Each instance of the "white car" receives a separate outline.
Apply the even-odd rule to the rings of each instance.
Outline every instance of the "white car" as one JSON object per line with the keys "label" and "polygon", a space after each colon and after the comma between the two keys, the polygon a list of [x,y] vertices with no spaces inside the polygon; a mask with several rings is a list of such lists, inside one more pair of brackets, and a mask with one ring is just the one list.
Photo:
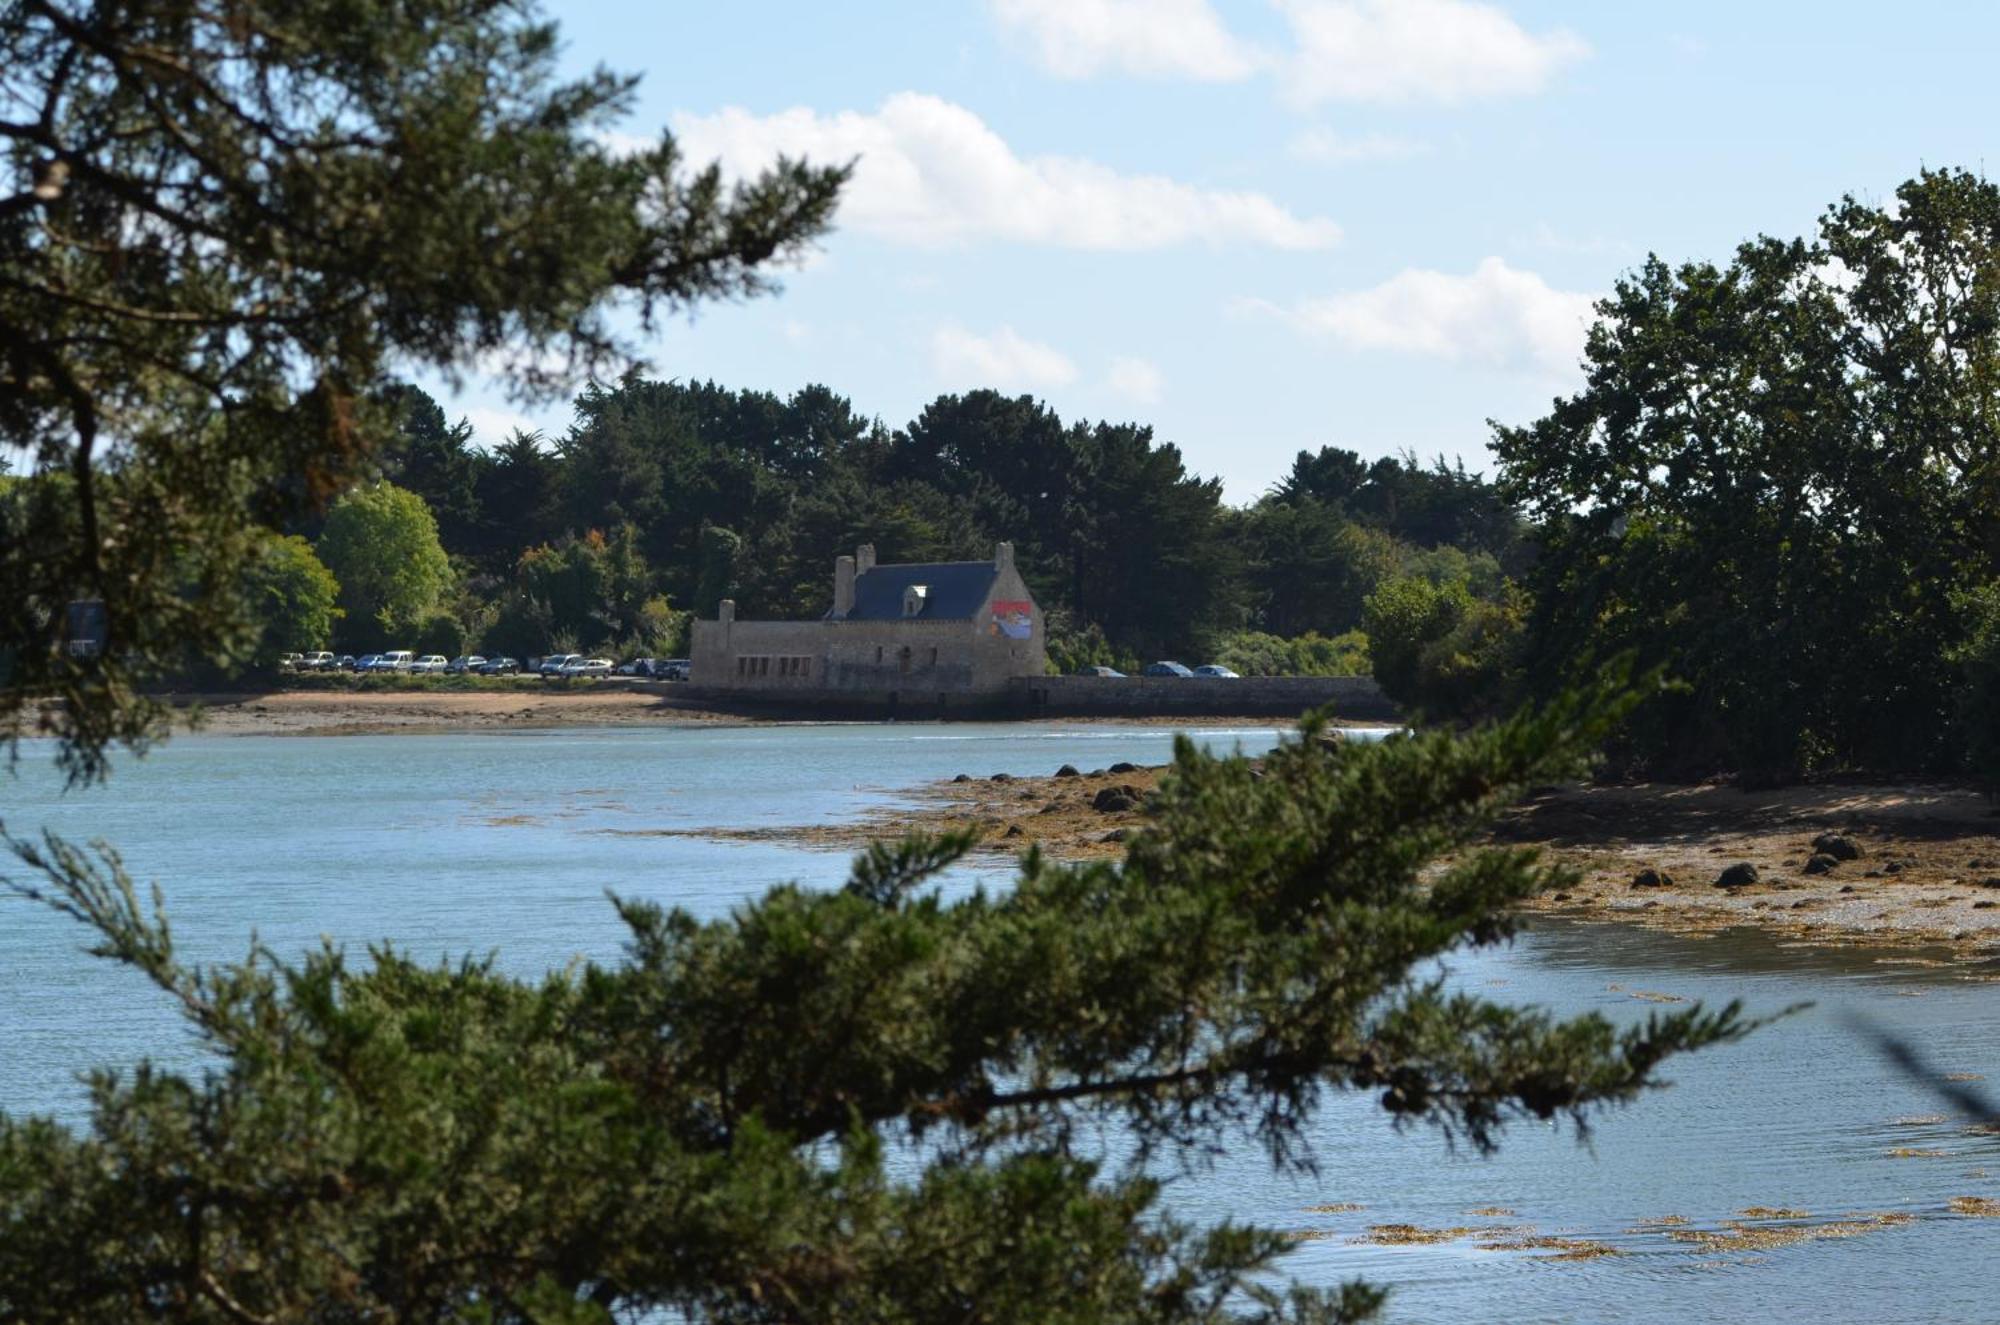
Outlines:
{"label": "white car", "polygon": [[544,676],[561,675],[567,666],[584,661],[582,655],[572,653],[545,656],[541,661],[537,670]]}
{"label": "white car", "polygon": [[409,670],[413,673],[423,673],[428,674],[445,672],[449,661],[442,656],[433,654],[423,656],[417,659],[410,665]]}
{"label": "white car", "polygon": [[605,658],[578,658],[562,667],[560,674],[565,677],[603,677],[612,675],[614,666],[612,660]]}
{"label": "white car", "polygon": [[414,662],[414,654],[410,651],[401,650],[385,652],[375,656],[375,660],[366,669],[373,672],[389,671],[394,672],[407,672],[411,670]]}
{"label": "white car", "polygon": [[295,665],[298,671],[332,671],[336,665],[336,658],[333,653],[326,651],[309,652]]}

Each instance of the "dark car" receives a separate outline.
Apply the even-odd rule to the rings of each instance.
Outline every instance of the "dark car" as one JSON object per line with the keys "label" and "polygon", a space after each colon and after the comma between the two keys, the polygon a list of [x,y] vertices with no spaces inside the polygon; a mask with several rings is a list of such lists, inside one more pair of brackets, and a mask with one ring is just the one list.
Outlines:
{"label": "dark car", "polygon": [[691,667],[690,661],[686,659],[664,659],[655,661],[655,669],[653,675],[658,679],[678,681],[685,681],[689,679]]}
{"label": "dark car", "polygon": [[1174,661],[1157,661],[1146,666],[1142,675],[1150,677],[1190,678],[1195,674],[1184,665]]}
{"label": "dark car", "polygon": [[1194,669],[1194,675],[1201,677],[1240,679],[1239,674],[1225,666],[1218,664],[1207,664]]}
{"label": "dark car", "polygon": [[1108,678],[1123,678],[1126,674],[1112,667],[1100,665],[1086,665],[1077,669],[1075,675]]}
{"label": "dark car", "polygon": [[510,657],[501,656],[486,659],[473,669],[479,674],[489,676],[514,674],[520,670],[519,660]]}

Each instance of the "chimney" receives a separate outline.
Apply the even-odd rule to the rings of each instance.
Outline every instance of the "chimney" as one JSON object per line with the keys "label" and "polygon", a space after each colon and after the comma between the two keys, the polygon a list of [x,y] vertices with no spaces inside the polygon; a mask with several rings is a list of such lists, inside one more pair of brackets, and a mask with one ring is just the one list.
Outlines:
{"label": "chimney", "polygon": [[996,544],[994,560],[995,569],[999,572],[1004,572],[1013,568],[1014,562],[1013,546],[1011,542],[1003,541]]}
{"label": "chimney", "polygon": [[865,574],[874,568],[876,561],[875,546],[871,543],[859,545],[855,557],[857,574]]}
{"label": "chimney", "polygon": [[855,599],[856,558],[843,555],[836,559],[832,616],[835,620],[844,619],[853,611]]}

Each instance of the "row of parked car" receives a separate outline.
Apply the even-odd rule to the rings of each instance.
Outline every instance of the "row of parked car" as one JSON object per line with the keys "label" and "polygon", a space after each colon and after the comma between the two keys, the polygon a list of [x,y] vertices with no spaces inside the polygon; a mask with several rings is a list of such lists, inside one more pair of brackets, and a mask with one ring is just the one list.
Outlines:
{"label": "row of parked car", "polygon": [[279,671],[429,674],[511,675],[524,673],[546,677],[586,677],[620,675],[677,680],[688,680],[689,660],[683,659],[636,658],[620,665],[607,658],[591,658],[578,654],[561,654],[529,659],[525,667],[519,659],[503,656],[464,655],[449,661],[441,655],[414,655],[412,651],[398,650],[376,654],[338,655],[328,651],[283,654],[278,663]]}
{"label": "row of parked car", "polygon": [[[1146,677],[1166,677],[1189,678],[1196,677],[1239,678],[1239,674],[1221,664],[1207,664],[1190,669],[1177,661],[1157,661],[1146,666],[1141,674]],[[1077,675],[1113,678],[1124,678],[1126,673],[1108,666],[1087,665],[1078,669]]]}

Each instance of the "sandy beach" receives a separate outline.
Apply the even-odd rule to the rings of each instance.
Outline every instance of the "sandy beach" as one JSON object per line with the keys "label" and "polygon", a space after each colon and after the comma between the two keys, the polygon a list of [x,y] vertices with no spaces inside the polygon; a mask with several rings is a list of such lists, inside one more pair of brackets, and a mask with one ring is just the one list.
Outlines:
{"label": "sandy beach", "polygon": [[311,689],[234,695],[214,694],[175,699],[194,729],[206,734],[325,736],[578,726],[692,725],[719,722],[743,724],[757,719],[696,707],[655,691],[606,685],[587,689],[424,691]]}

